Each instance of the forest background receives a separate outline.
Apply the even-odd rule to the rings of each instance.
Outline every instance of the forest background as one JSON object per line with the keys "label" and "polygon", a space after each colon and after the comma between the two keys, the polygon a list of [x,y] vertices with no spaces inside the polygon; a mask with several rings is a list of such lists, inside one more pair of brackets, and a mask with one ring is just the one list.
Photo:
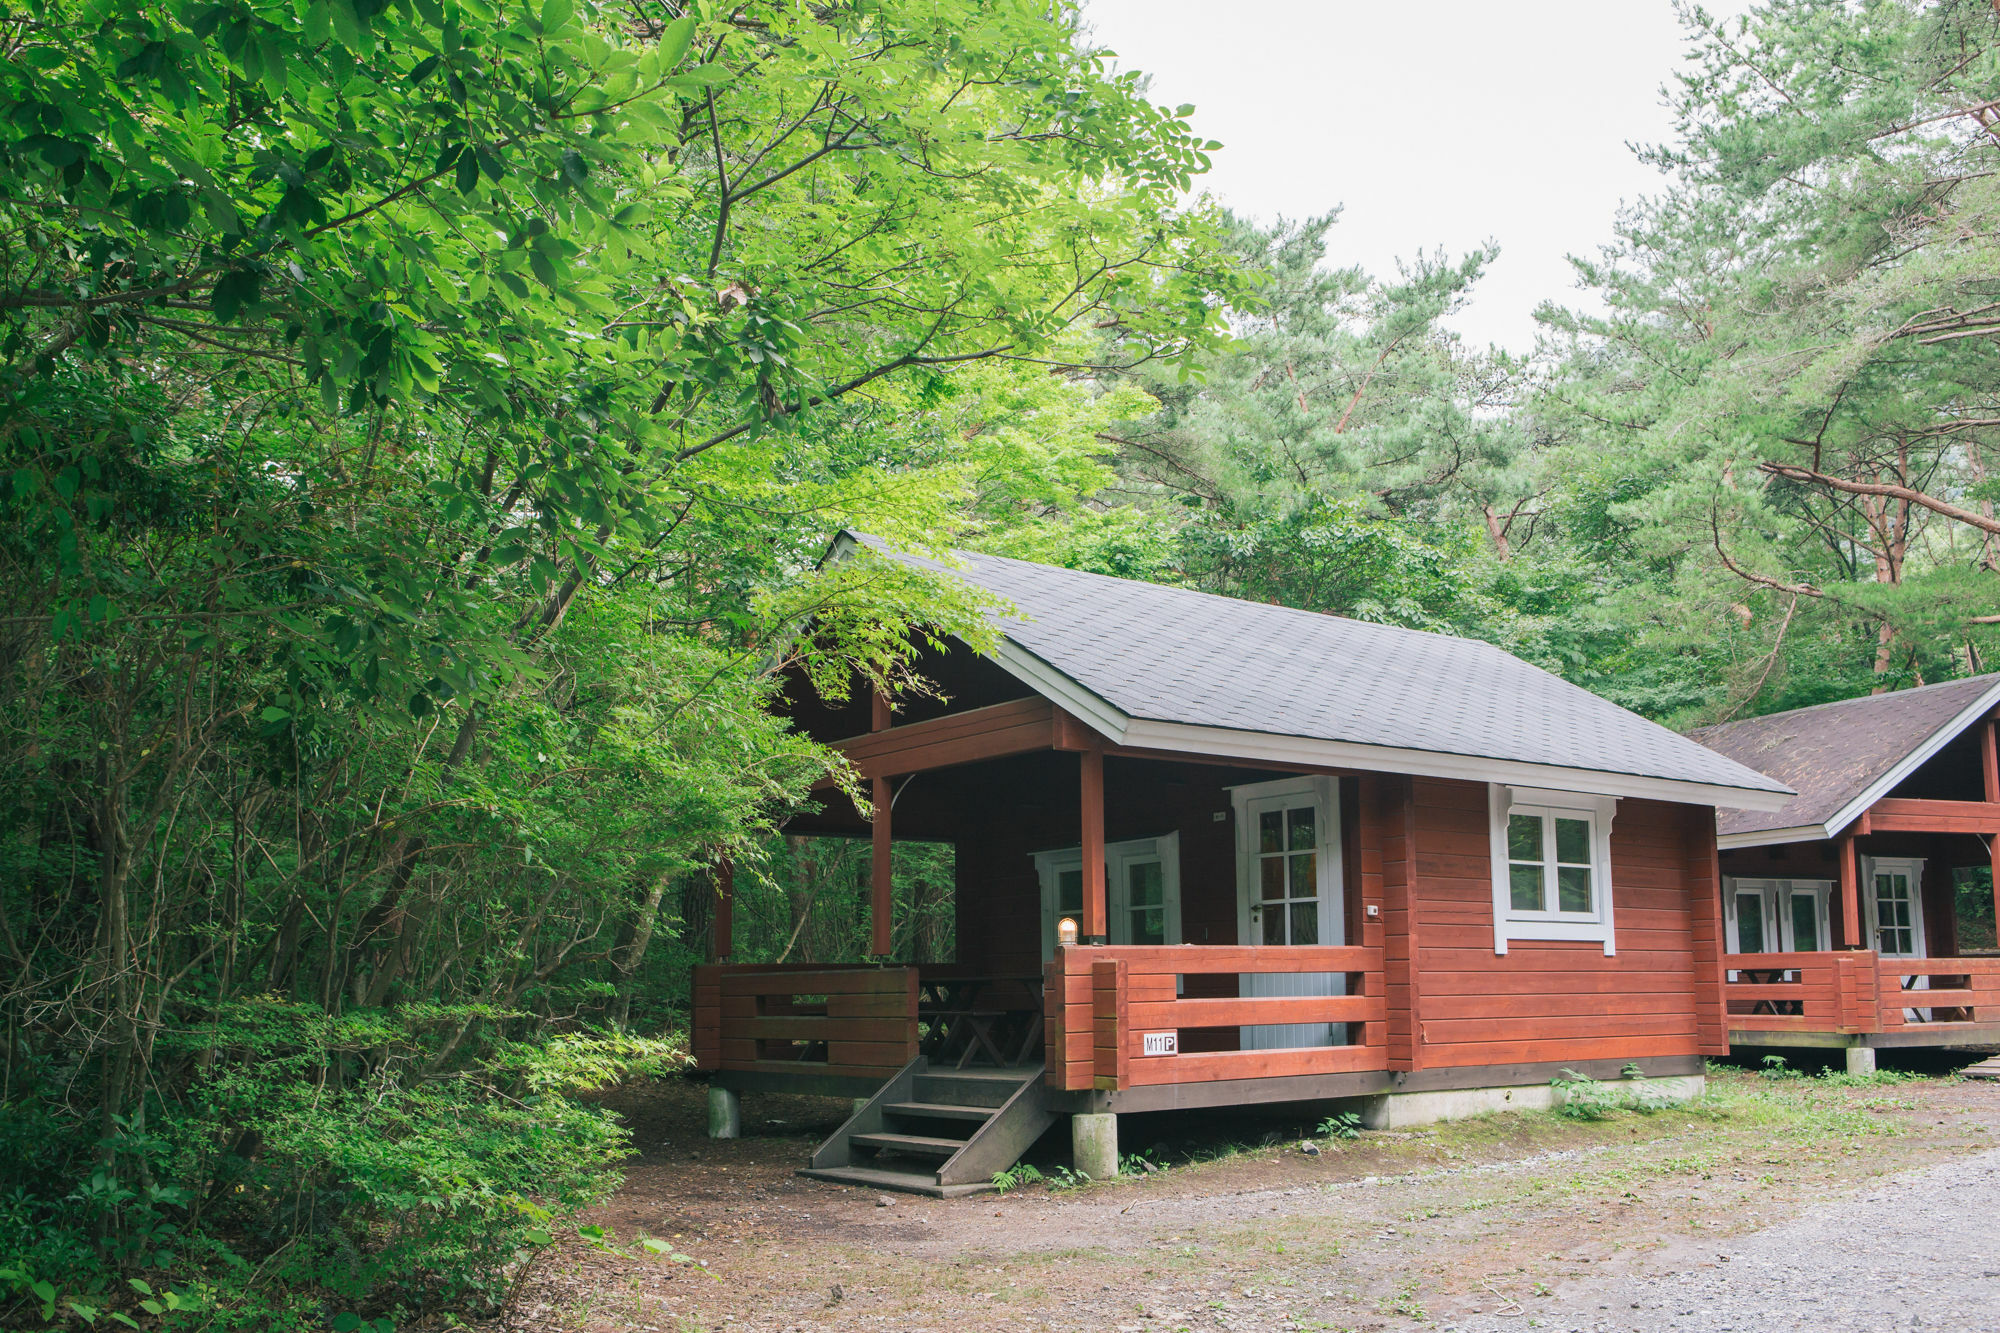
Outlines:
{"label": "forest background", "polygon": [[[1027,0],[622,5],[474,0],[10,0],[0,12],[0,803],[0,1324],[381,1329],[501,1301],[520,1262],[614,1179],[621,1131],[577,1092],[678,1067],[687,965],[703,953],[716,861],[736,865],[739,957],[843,959],[864,948],[861,863],[851,849],[774,834],[838,760],[786,731],[765,707],[783,670],[826,689],[923,689],[909,663],[931,637],[989,633],[967,594],[884,562],[818,563],[832,533],[853,526],[912,549],[970,548],[1488,640],[1675,727],[1982,672],[2000,643],[1991,447],[2000,437],[2000,13],[1996,0],[1776,0],[1723,25],[1693,10],[1660,192],[1616,220],[1615,241],[1577,264],[1602,313],[1547,307],[1533,357],[1467,347],[1445,328],[1494,254],[1417,254],[1394,276],[1342,268],[1334,216],[1255,227],[1197,192],[1214,144],[1081,37],[1073,8]],[[897,847],[897,953],[950,956],[949,849]]]}

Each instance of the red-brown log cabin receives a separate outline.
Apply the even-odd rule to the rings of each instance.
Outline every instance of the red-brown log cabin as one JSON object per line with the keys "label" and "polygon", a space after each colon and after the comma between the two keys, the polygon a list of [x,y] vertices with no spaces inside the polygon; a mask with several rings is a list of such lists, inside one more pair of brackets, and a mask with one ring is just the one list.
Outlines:
{"label": "red-brown log cabin", "polygon": [[1725,1054],[1715,809],[1774,809],[1792,795],[1786,786],[1483,643],[990,556],[910,557],[844,533],[829,559],[897,559],[966,580],[991,600],[1001,639],[989,656],[956,645],[922,660],[936,696],[827,704],[796,683],[786,702],[796,727],[844,752],[869,787],[868,810],[834,793],[790,832],[873,838],[874,951],[889,952],[890,839],[941,840],[955,847],[957,960],[947,965],[733,965],[726,921],[717,924],[717,962],[697,970],[694,1031],[697,1065],[711,1072],[711,1132],[734,1134],[742,1090],[818,1091],[866,1099],[811,1161],[814,1175],[945,1195],[981,1188],[1065,1114],[1080,1168],[1095,1176],[1116,1170],[1118,1114],[1169,1108],[1357,1099],[1373,1127],[1549,1102],[1554,1076],[1645,1077],[1663,1095],[1693,1095],[1709,1055]]}
{"label": "red-brown log cabin", "polygon": [[1725,992],[1731,1043],[1737,1047],[1845,1047],[1850,1069],[1872,1070],[1876,1047],[2000,1044],[2000,961],[1986,914],[1958,912],[1964,870],[1995,865],[2000,846],[2000,762],[1996,761],[1994,715],[2000,704],[2000,675],[1986,675],[1758,717],[1696,731],[1696,740],[1794,787],[1800,795],[1778,811],[1725,810],[1718,823],[1727,948]]}

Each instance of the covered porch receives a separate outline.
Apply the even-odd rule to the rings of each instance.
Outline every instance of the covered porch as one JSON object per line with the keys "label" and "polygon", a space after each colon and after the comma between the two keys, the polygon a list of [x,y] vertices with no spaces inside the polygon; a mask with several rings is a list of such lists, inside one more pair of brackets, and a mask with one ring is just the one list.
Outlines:
{"label": "covered porch", "polygon": [[[838,742],[873,797],[863,809],[829,788],[821,811],[788,825],[788,833],[868,839],[871,960],[862,963],[766,965],[734,960],[727,873],[719,880],[712,961],[695,969],[692,1053],[721,1096],[716,1131],[731,1134],[734,1096],[748,1092],[802,1092],[857,1098],[856,1116],[814,1156],[811,1170],[876,1186],[948,1192],[984,1186],[1060,1116],[1074,1116],[1079,1161],[1115,1171],[1115,1139],[1104,1134],[1120,1111],[1368,1096],[1390,1087],[1380,854],[1382,806],[1407,779],[1246,766],[1106,745],[1049,701],[1031,695],[903,720],[879,700],[866,701],[867,730]],[[889,958],[892,850],[899,839],[949,843],[955,850],[956,958],[915,965]],[[960,660],[959,695],[1020,690]],[[835,736],[856,718],[810,719]]]}
{"label": "covered porch", "polygon": [[1993,948],[1986,890],[1978,890],[1977,919],[1967,920],[1960,880],[1970,869],[1991,872],[2000,862],[2000,751],[1991,717],[1982,717],[1959,730],[1881,795],[1873,795],[1835,837],[1782,842],[1725,852],[1725,1000],[1732,1047],[1846,1047],[1854,1068],[1871,1068],[1875,1048],[1968,1045],[2000,1044],[2000,952]]}

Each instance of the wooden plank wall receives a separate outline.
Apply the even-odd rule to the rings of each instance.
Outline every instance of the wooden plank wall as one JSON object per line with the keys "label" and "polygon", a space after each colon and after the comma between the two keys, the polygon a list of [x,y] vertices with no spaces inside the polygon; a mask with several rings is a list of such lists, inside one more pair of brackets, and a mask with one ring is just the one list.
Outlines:
{"label": "wooden plank wall", "polygon": [[1371,863],[1379,867],[1382,946],[1384,950],[1385,1034],[1388,1068],[1401,1071],[1424,1068],[1423,1044],[1418,1035],[1422,1009],[1418,951],[1422,933],[1417,905],[1414,854],[1416,844],[1414,782],[1404,775],[1371,775],[1360,777],[1361,847],[1364,877]]}
{"label": "wooden plank wall", "polygon": [[1722,993],[1724,970],[1721,962],[1726,949],[1726,932],[1721,911],[1719,861],[1714,813],[1709,807],[1683,806],[1687,859],[1686,881],[1691,915],[1696,1011],[1696,1035],[1701,1054],[1715,1057],[1728,1054],[1729,1048]]}
{"label": "wooden plank wall", "polygon": [[1612,849],[1617,955],[1607,958],[1598,944],[1513,940],[1508,955],[1495,955],[1487,788],[1477,783],[1419,777],[1414,784],[1414,910],[1417,968],[1410,1012],[1423,1068],[1699,1054],[1703,1049],[1687,818],[1681,806],[1642,800],[1621,800],[1613,827]]}

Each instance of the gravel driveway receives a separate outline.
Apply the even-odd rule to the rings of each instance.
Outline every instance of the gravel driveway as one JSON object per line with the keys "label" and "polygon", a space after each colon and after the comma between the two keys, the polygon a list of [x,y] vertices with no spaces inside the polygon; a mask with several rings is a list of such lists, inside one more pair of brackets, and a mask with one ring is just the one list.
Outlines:
{"label": "gravel driveway", "polygon": [[1993,1220],[2000,1215],[2000,1149],[1891,1178],[1855,1195],[1820,1205],[1789,1222],[1698,1250],[1682,1250],[1690,1267],[1665,1275],[1566,1285],[1553,1301],[1509,1317],[1471,1316],[1444,1326],[1460,1333],[1495,1333],[1532,1326],[1547,1330],[1705,1333],[1722,1330],[1812,1330],[1816,1333],[1901,1329],[1984,1330],[2000,1328],[2000,1247],[1993,1236]]}

